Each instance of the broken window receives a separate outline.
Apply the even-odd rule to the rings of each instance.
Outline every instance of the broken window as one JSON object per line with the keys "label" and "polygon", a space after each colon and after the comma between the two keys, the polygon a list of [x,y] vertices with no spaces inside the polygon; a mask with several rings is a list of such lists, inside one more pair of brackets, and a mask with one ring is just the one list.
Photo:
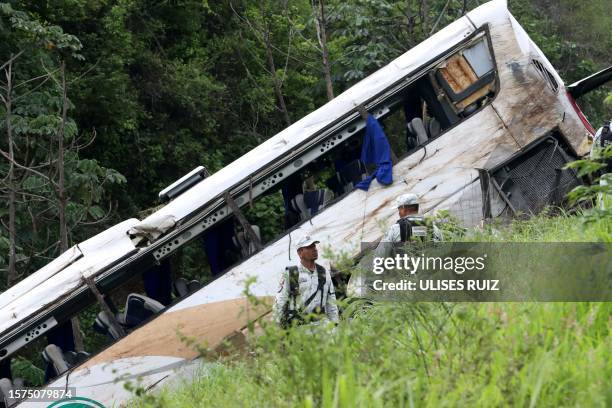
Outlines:
{"label": "broken window", "polygon": [[442,87],[444,97],[448,98],[456,114],[461,117],[466,117],[475,112],[485,102],[487,98],[493,95],[495,90],[495,72],[493,60],[485,37],[460,51],[439,65],[435,73],[435,80]]}
{"label": "broken window", "polygon": [[483,106],[492,100],[496,91],[496,72],[493,57],[488,44],[488,36],[482,35],[461,50],[444,59],[418,79],[404,91],[404,97],[403,102],[407,131],[406,145],[409,152],[441,134],[448,129],[475,113]]}

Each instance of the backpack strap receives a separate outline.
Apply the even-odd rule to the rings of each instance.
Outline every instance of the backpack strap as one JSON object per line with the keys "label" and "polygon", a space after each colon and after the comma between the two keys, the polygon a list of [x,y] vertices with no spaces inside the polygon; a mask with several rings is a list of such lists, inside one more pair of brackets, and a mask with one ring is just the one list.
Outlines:
{"label": "backpack strap", "polygon": [[400,241],[403,242],[407,242],[410,238],[412,234],[411,233],[411,223],[409,219],[407,218],[402,218],[397,221],[398,226],[399,224],[400,232]]}
{"label": "backpack strap", "polygon": [[299,271],[297,266],[289,266],[285,268],[288,270],[289,286],[289,300],[293,302],[293,310],[297,309],[297,297],[299,294]]}
{"label": "backpack strap", "polygon": [[[289,300],[284,304],[280,321],[281,328],[289,328],[294,320],[301,323],[302,320],[297,309],[297,297],[299,294],[299,271],[297,266],[287,266],[286,270],[288,274],[289,294]],[[291,302],[293,302],[293,307],[290,306]]]}
{"label": "backpack strap", "polygon": [[411,217],[409,216],[404,218],[399,219],[397,222],[400,228],[400,238],[401,242],[406,242],[410,241],[414,238],[420,239],[420,241],[424,242],[428,239],[434,240],[429,235],[430,228],[427,227],[427,222],[424,218],[420,217]]}
{"label": "backpack strap", "polygon": [[310,304],[311,301],[316,297],[317,293],[321,293],[320,311],[324,314],[324,289],[326,281],[326,271],[324,267],[320,265],[315,263],[317,274],[318,279],[317,288],[315,292],[308,298],[304,304],[304,308],[305,307]]}
{"label": "backpack strap", "polygon": [[321,308],[323,308],[323,300],[324,298],[323,293],[325,285],[327,281],[326,270],[323,266],[320,265],[315,263],[316,268],[318,276],[317,292],[318,291],[320,291],[321,295]]}

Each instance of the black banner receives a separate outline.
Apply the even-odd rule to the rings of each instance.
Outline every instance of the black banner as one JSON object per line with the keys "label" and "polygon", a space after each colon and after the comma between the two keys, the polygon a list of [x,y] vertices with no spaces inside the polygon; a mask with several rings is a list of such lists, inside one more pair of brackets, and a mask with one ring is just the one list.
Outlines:
{"label": "black banner", "polygon": [[[354,295],[380,300],[384,299],[410,301],[464,301],[485,302],[496,301],[612,301],[612,243],[454,243],[418,244],[412,243],[400,246],[389,243],[381,243],[377,249],[369,252],[359,263],[349,285],[349,292]],[[364,247],[373,247],[365,242]]]}

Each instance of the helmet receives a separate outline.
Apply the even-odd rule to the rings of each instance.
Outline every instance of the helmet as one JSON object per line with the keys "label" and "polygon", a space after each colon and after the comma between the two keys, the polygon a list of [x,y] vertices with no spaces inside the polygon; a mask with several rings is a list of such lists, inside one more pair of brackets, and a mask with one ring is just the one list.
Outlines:
{"label": "helmet", "polygon": [[404,206],[414,205],[418,205],[419,201],[417,195],[412,193],[407,193],[400,196],[396,199],[396,207],[398,208]]}

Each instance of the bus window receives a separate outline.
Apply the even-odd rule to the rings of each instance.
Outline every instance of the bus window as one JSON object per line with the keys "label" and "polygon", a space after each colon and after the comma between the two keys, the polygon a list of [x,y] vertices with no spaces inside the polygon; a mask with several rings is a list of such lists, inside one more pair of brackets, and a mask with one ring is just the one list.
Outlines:
{"label": "bus window", "polygon": [[495,87],[494,81],[495,73],[493,62],[486,40],[484,38],[473,45],[469,46],[445,61],[436,71],[435,78],[444,91],[446,96],[450,99],[458,115],[464,118],[470,115],[478,109],[486,99],[494,93]]}
{"label": "bus window", "polygon": [[483,37],[462,50],[445,59],[434,68],[419,78],[404,91],[403,106],[407,130],[406,141],[407,152],[411,151],[443,133],[444,131],[472,115],[480,108],[492,100],[496,90],[495,77],[496,73],[493,58],[489,49],[486,37]]}

